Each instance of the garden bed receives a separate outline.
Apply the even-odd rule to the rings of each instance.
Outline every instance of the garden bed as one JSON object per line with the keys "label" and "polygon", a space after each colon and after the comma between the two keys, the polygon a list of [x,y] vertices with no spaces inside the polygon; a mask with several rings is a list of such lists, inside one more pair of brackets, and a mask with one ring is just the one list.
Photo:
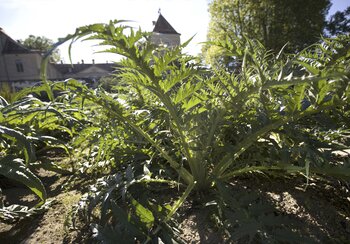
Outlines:
{"label": "garden bed", "polygon": [[[305,177],[293,177],[286,179],[256,176],[250,177],[240,177],[231,183],[231,190],[235,192],[235,196],[239,198],[244,194],[257,195],[253,203],[271,206],[271,210],[262,214],[272,213],[276,216],[285,216],[284,221],[295,222],[295,231],[303,238],[310,238],[316,243],[328,243],[332,242],[341,243],[350,239],[350,199],[349,186],[339,181],[329,180],[312,179],[305,190]],[[55,174],[48,172],[42,179],[48,190],[48,201],[54,200],[49,209],[42,214],[21,221],[13,225],[1,223],[0,228],[0,238],[3,243],[76,243],[91,237],[90,229],[76,230],[68,230],[64,223],[70,218],[70,212],[82,194],[77,186],[72,190],[60,192],[59,188],[66,181],[65,177],[59,177]],[[214,223],[212,207],[204,207],[197,202],[195,196],[190,196],[188,200],[178,211],[177,219],[181,236],[186,243],[224,243],[227,237],[220,227]],[[14,187],[4,190],[5,202],[12,203],[32,205],[37,202],[35,195],[25,188],[19,187]],[[269,231],[274,232],[273,227]],[[42,172],[38,175],[43,176]]]}

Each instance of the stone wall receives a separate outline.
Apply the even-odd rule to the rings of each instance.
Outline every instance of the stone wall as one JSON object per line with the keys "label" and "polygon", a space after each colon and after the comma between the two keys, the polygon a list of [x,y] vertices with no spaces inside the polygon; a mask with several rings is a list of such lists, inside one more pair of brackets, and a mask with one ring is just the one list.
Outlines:
{"label": "stone wall", "polygon": [[180,46],[180,35],[178,34],[169,34],[159,33],[153,32],[151,38],[151,42],[156,45],[165,45],[168,47]]}

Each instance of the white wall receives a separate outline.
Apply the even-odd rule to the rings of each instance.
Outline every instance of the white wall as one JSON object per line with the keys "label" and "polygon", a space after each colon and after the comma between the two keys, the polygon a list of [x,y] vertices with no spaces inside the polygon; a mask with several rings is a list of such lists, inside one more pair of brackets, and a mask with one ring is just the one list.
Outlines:
{"label": "white wall", "polygon": [[155,44],[155,45],[159,45],[164,44],[162,45],[167,45],[167,47],[172,47],[181,45],[180,44],[180,35],[176,34],[167,34],[157,33],[153,32],[151,38],[151,42]]}

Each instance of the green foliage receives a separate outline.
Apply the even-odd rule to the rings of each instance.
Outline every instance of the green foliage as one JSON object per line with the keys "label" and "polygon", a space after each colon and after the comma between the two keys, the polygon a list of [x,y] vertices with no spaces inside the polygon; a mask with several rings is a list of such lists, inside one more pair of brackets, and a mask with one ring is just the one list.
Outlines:
{"label": "green foliage", "polygon": [[[131,33],[129,38],[122,34],[127,27],[112,27],[112,23],[106,26],[96,25],[78,30],[77,37],[95,34],[87,39],[103,39],[102,44],[113,46],[108,50],[128,57],[121,62],[123,68],[118,76],[143,102],[136,104],[130,104],[125,95],[117,93],[114,98],[102,91],[97,93],[73,84],[72,88],[87,100],[90,100],[99,105],[113,118],[119,120],[126,128],[138,134],[158,152],[182,178],[188,185],[194,178],[199,188],[208,186],[212,180],[208,175],[208,168],[212,168],[215,177],[224,177],[226,171],[230,171],[229,175],[236,171],[229,170],[248,148],[265,140],[271,141],[269,132],[285,134],[285,129],[281,126],[302,122],[304,118],[314,119],[314,115],[324,112],[328,116],[327,111],[338,106],[345,106],[345,102],[348,98],[348,84],[344,81],[347,70],[345,57],[337,58],[333,52],[348,51],[344,39],[338,42],[326,41],[315,50],[301,52],[290,59],[277,58],[268,52],[260,45],[247,40],[243,42],[239,39],[234,43],[219,43],[228,55],[236,56],[242,59],[242,71],[238,76],[222,71],[217,71],[212,77],[209,71],[204,71],[195,63],[188,65],[191,58],[181,56],[181,47],[171,50],[160,56],[151,56],[151,48],[147,47],[140,49],[136,48],[137,44],[145,35],[140,31]],[[165,125],[156,131],[167,130],[172,149],[177,148],[174,153],[170,153],[169,149],[157,141],[154,125],[150,129],[148,126],[152,120],[159,120],[158,125]],[[224,140],[225,128],[233,129],[237,132],[235,141]],[[147,113],[151,114],[157,110],[167,111],[167,115],[154,118],[144,117]],[[316,54],[323,63],[312,59]],[[263,147],[262,154],[271,148]],[[182,157],[187,166],[182,166]],[[321,58],[319,52],[325,49]],[[250,45],[243,48],[246,42]],[[308,103],[307,107],[302,103]],[[301,132],[305,129],[301,126]]]}
{"label": "green foliage", "polygon": [[22,160],[17,158],[17,159],[11,156],[7,156],[5,157],[0,159],[0,173],[8,178],[15,180],[22,183],[31,189],[41,200],[43,203],[46,199],[46,192],[44,187],[40,180],[23,164]]}
{"label": "green foliage", "polygon": [[[287,43],[286,51],[291,52],[295,52],[304,48],[316,42],[322,33],[326,24],[325,19],[327,12],[331,5],[330,0],[310,0],[306,1],[300,0],[291,1],[273,0],[261,0],[257,1],[239,0],[215,0],[210,3],[209,8],[211,19],[209,26],[208,37],[208,41],[231,40],[236,36],[241,37],[245,36],[249,39],[259,40],[268,50],[277,52]],[[221,53],[225,51],[219,49],[215,46],[207,44],[203,49],[204,55],[208,63],[213,64],[217,62],[226,65],[233,60],[227,60]]]}
{"label": "green foliage", "polygon": [[[67,140],[76,133],[79,128],[80,122],[77,121],[77,117],[82,121],[81,113],[76,109],[72,109],[64,95],[56,97],[56,101],[46,102],[35,97],[30,93],[39,94],[47,87],[43,86],[26,89],[15,95],[14,100],[11,104],[1,97],[0,110],[0,174],[12,180],[22,183],[33,191],[40,198],[40,204],[32,209],[21,206],[3,206],[1,211],[4,211],[4,215],[0,218],[10,219],[16,219],[26,216],[25,212],[29,214],[39,212],[39,207],[45,203],[47,197],[45,189],[41,181],[33,172],[40,168],[61,173],[70,173],[70,171],[62,168],[53,162],[46,162],[42,156],[53,150],[58,150],[69,154],[70,150],[67,144]],[[11,208],[13,211],[11,216]]]}
{"label": "green foliage", "polygon": [[14,98],[15,94],[15,93],[12,89],[10,83],[5,82],[1,82],[0,85],[0,100],[7,102],[7,101],[12,102]]}
{"label": "green foliage", "polygon": [[[171,239],[177,235],[167,227],[173,220],[172,216],[192,192],[218,192],[218,201],[224,213],[221,218],[236,222],[237,216],[233,216],[231,207],[235,208],[234,201],[226,197],[219,184],[225,184],[236,176],[253,172],[264,172],[272,175],[303,174],[307,180],[313,174],[349,179],[350,175],[349,161],[340,161],[335,152],[349,148],[349,54],[349,36],[343,36],[325,40],[293,55],[269,52],[259,42],[239,37],[211,43],[221,50],[223,56],[240,60],[235,73],[219,68],[204,68],[196,58],[182,54],[182,49],[187,43],[172,49],[163,49],[146,42],[148,34],[123,25],[124,21],[112,21],[108,24],[96,24],[79,28],[74,34],[61,41],[84,39],[101,41],[101,45],[107,45],[107,51],[125,56],[116,75],[118,81],[108,93],[102,87],[93,90],[72,79],[63,82],[53,83],[46,81],[44,88],[49,96],[56,90],[64,90],[67,97],[75,98],[73,105],[83,110],[84,116],[79,135],[73,139],[72,144],[80,153],[78,157],[84,160],[81,164],[81,172],[111,175],[101,179],[82,201],[77,211],[81,217],[93,225],[95,236],[102,242],[128,237],[132,241],[136,240],[149,241],[153,238],[162,238],[159,233],[171,233]],[[185,186],[184,192],[166,213],[158,215],[149,201],[159,202],[161,197],[150,197],[157,190],[146,188],[150,182],[158,183],[175,181]],[[260,217],[252,212],[253,223],[259,223]],[[224,227],[236,232],[236,225]],[[248,236],[255,239],[255,233],[248,232]],[[135,190],[135,184],[146,193]],[[247,235],[233,234],[239,239]],[[258,229],[263,230],[265,225],[261,224]]]}
{"label": "green foliage", "polygon": [[350,5],[348,8],[343,11],[338,11],[333,15],[331,17],[327,24],[327,29],[331,35],[345,34],[349,34],[350,32]]}
{"label": "green foliage", "polygon": [[[171,181],[152,178],[146,174],[142,176],[134,176],[133,170],[129,167],[125,172],[112,175],[98,179],[96,184],[92,187],[88,193],[84,195],[78,204],[73,210],[73,221],[70,226],[75,228],[77,219],[86,225],[92,223],[93,233],[94,238],[103,243],[115,243],[122,239],[124,243],[133,243],[138,240],[145,243],[156,240],[161,240],[166,243],[179,238],[174,223],[170,219],[177,209],[180,203],[186,199],[186,194],[171,206],[166,196],[162,199],[153,199],[155,196],[151,188],[157,186],[157,188],[168,185],[174,187],[176,183]],[[160,201],[164,202],[162,205]]]}
{"label": "green foliage", "polygon": [[26,206],[19,205],[15,204],[13,204],[9,206],[4,206],[3,202],[0,202],[0,219],[4,222],[9,223],[13,223],[21,219],[34,216],[42,213],[47,210],[50,206],[52,202],[53,201],[46,201],[45,203],[40,206],[38,206],[34,208],[29,208]]}
{"label": "green foliage", "polygon": [[106,77],[102,77],[99,81],[100,86],[105,90],[109,92],[110,92],[114,89],[112,88],[118,85],[119,81],[116,77],[110,76],[104,76]]}

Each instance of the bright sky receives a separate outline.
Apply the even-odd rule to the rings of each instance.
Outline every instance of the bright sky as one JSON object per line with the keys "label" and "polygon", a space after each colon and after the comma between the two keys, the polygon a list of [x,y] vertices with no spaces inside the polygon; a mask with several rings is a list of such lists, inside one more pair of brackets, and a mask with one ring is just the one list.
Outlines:
{"label": "bright sky", "polygon": [[[96,23],[106,23],[113,19],[123,19],[136,21],[132,24],[136,27],[140,26],[144,31],[153,31],[152,21],[156,20],[158,16],[158,9],[160,8],[162,14],[174,28],[177,32],[181,33],[181,40],[185,41],[196,34],[194,39],[186,51],[191,54],[196,54],[200,52],[202,46],[198,43],[205,41],[209,21],[208,6],[209,0],[100,0],[96,1],[84,0],[0,0],[0,25],[10,37],[16,40],[20,39],[24,39],[30,35],[45,36],[55,41],[60,37],[64,37],[68,34],[74,33],[76,27]],[[74,45],[72,50],[73,60],[73,64],[83,59],[89,64],[93,58],[97,62],[113,61],[117,58],[111,55],[101,54],[93,54],[93,52],[99,50],[90,42],[84,42],[86,43]],[[333,14],[338,10],[343,10],[350,5],[350,0],[332,0],[333,6],[328,14]],[[61,49],[61,55],[65,62],[69,62],[68,56],[67,45],[64,45]]]}

